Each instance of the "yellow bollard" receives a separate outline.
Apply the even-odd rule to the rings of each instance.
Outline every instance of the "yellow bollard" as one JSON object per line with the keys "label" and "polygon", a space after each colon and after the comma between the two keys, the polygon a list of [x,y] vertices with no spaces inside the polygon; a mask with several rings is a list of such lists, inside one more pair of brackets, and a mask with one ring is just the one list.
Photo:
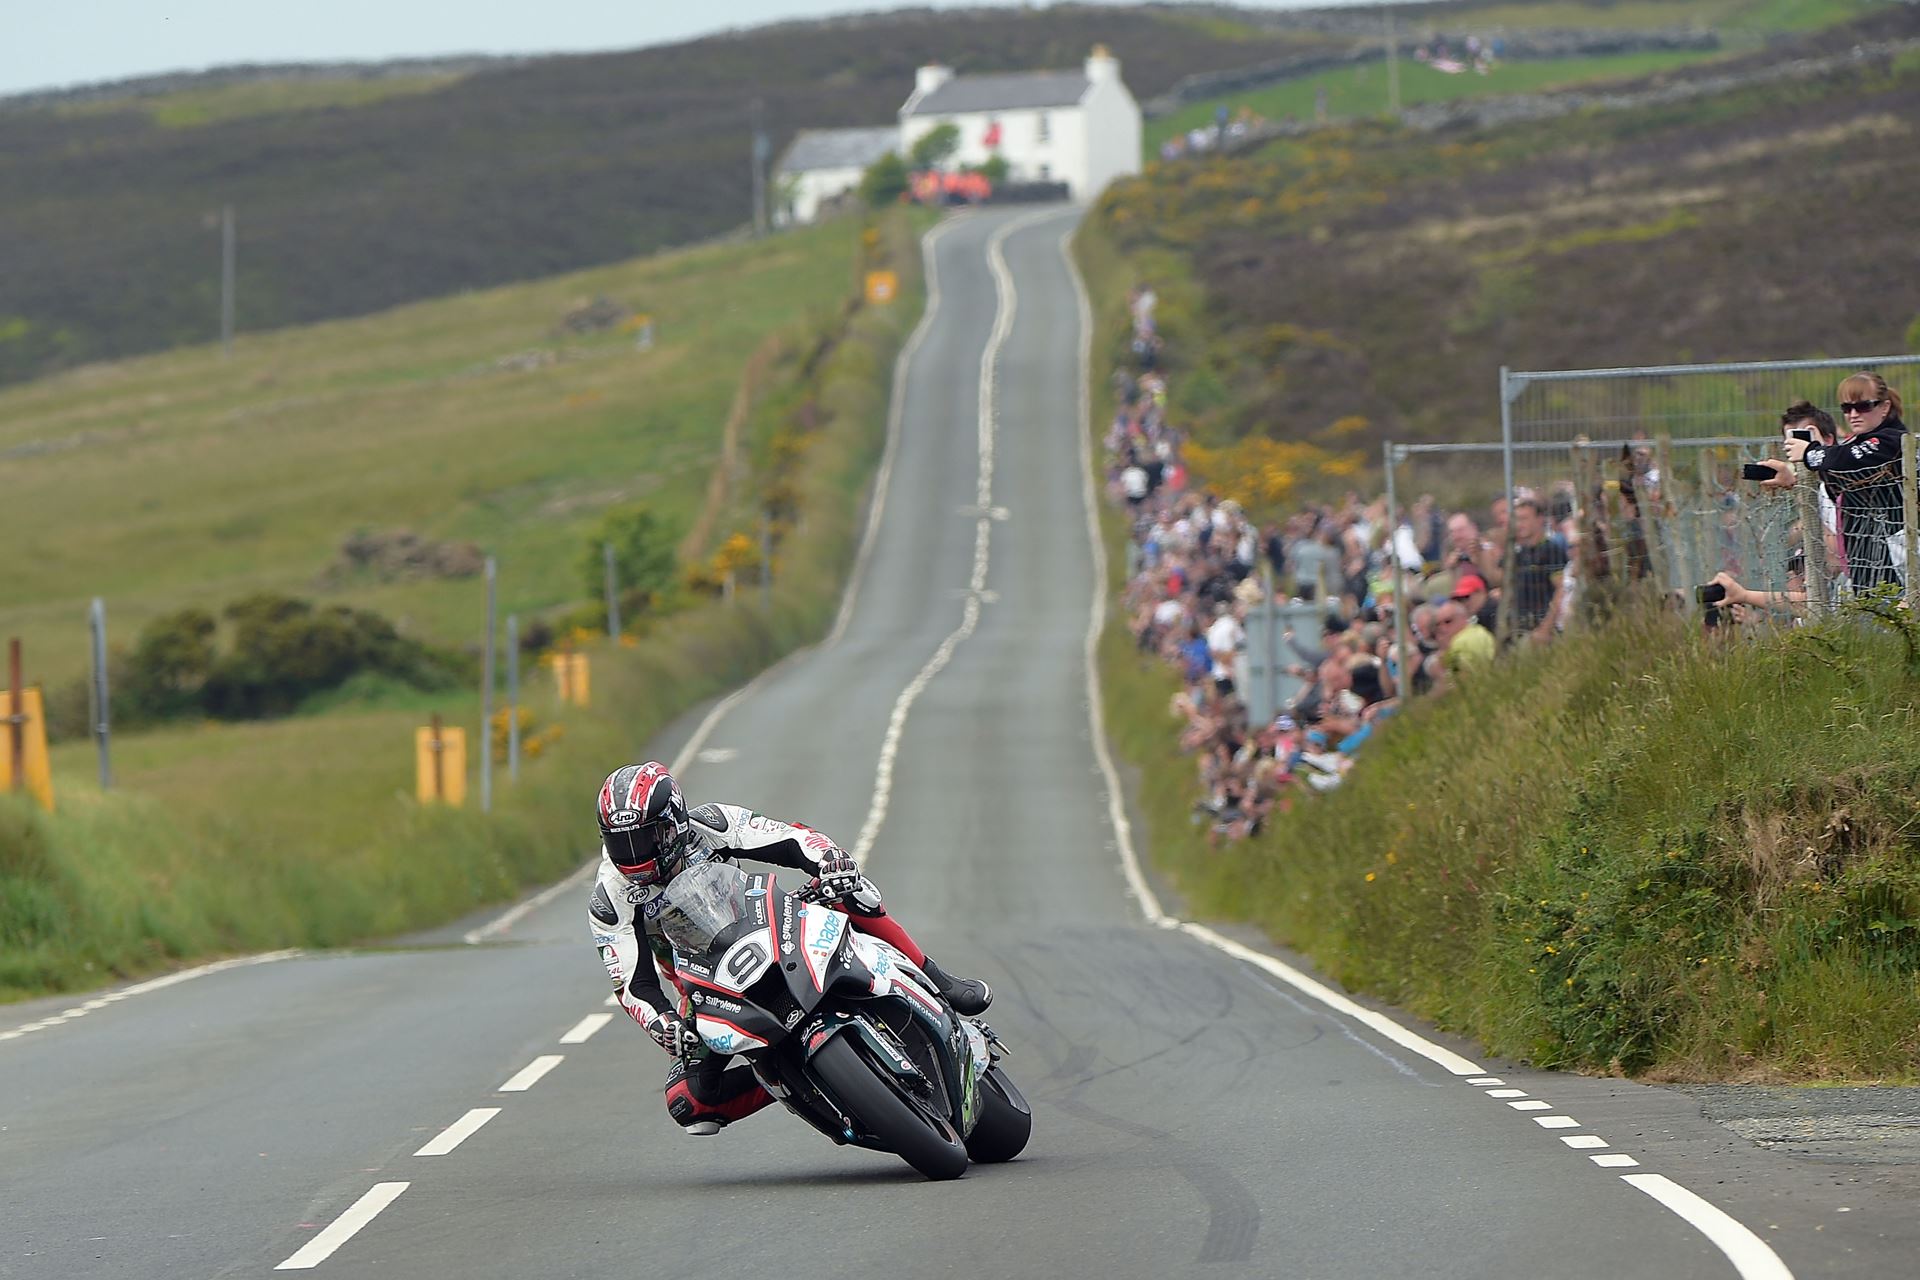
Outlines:
{"label": "yellow bollard", "polygon": [[466,754],[464,729],[443,727],[437,714],[431,725],[416,728],[416,795],[421,803],[443,803],[453,807],[463,807],[466,790]]}
{"label": "yellow bollard", "polygon": [[[48,754],[42,693],[37,686],[12,691],[0,690],[0,720],[5,720],[7,732],[0,734],[0,791],[9,791],[15,788],[13,751],[12,742],[17,741],[24,759],[21,780],[25,788],[46,811],[53,812],[55,808]],[[18,737],[11,732],[13,715],[19,715]]]}
{"label": "yellow bollard", "polygon": [[896,298],[898,291],[898,276],[896,272],[888,270],[866,272],[865,281],[865,295],[867,303],[879,305],[889,304]]}

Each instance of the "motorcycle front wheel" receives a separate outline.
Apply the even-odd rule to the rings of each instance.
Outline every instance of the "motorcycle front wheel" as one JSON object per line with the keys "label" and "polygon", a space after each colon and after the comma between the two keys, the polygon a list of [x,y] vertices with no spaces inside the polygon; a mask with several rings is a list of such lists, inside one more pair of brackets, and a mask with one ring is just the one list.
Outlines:
{"label": "motorcycle front wheel", "polygon": [[1023,1151],[1031,1135],[1032,1117],[1027,1102],[1000,1067],[996,1065],[989,1069],[982,1082],[980,1115],[966,1143],[971,1160],[982,1163],[1011,1161]]}
{"label": "motorcycle front wheel", "polygon": [[870,1062],[851,1035],[837,1035],[813,1056],[810,1066],[834,1097],[867,1131],[927,1178],[937,1180],[958,1178],[969,1164],[968,1150],[953,1125],[917,1102],[885,1067]]}

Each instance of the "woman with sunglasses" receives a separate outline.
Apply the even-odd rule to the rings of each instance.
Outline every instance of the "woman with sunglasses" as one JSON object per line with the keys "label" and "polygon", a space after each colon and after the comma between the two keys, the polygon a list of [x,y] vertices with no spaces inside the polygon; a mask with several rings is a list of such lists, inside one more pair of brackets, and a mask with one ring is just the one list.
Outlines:
{"label": "woman with sunglasses", "polygon": [[1901,478],[1902,439],[1907,431],[1901,419],[1901,399],[1876,372],[1859,372],[1841,381],[1838,391],[1846,434],[1833,445],[1791,439],[1783,449],[1791,462],[1802,462],[1819,477],[1837,504],[1848,579],[1856,593],[1886,583],[1900,585],[1901,577],[1889,541],[1904,530]]}

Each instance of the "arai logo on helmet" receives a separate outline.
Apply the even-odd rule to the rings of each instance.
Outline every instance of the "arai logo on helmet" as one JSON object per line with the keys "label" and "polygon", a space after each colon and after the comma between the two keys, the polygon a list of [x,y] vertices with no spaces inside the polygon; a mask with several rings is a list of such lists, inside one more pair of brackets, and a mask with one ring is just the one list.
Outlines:
{"label": "arai logo on helmet", "polygon": [[615,827],[630,825],[638,821],[640,816],[638,812],[633,810],[622,810],[611,815],[610,824]]}

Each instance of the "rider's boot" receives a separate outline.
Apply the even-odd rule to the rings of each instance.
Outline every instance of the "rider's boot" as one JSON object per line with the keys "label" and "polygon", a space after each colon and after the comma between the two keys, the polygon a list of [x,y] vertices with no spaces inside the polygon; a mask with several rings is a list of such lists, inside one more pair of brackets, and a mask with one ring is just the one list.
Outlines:
{"label": "rider's boot", "polygon": [[724,1126],[721,1122],[712,1120],[697,1121],[684,1126],[684,1131],[688,1134],[694,1136],[711,1136],[719,1133]]}
{"label": "rider's boot", "polygon": [[921,968],[939,992],[956,1011],[964,1016],[978,1016],[990,1006],[992,997],[990,989],[983,980],[957,977],[946,972],[929,955]]}

